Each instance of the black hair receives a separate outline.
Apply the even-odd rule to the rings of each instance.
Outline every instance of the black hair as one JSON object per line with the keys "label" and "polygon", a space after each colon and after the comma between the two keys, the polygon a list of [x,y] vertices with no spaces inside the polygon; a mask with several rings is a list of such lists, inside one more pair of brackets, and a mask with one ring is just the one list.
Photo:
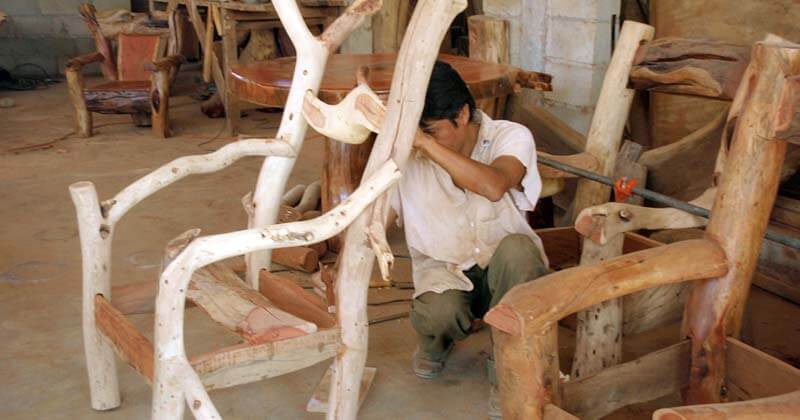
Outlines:
{"label": "black hair", "polygon": [[464,81],[455,69],[448,64],[437,60],[434,65],[427,91],[422,116],[419,125],[424,128],[430,121],[448,119],[455,127],[457,116],[466,103],[469,107],[469,122],[474,120],[476,107],[475,102]]}

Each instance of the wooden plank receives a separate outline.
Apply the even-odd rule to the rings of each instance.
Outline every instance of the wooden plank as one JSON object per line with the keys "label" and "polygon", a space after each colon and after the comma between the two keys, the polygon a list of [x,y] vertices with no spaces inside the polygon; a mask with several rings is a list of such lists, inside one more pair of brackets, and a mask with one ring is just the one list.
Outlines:
{"label": "wooden plank", "polygon": [[[326,371],[319,383],[312,396],[307,403],[306,411],[313,413],[327,413],[328,407],[328,402],[333,366],[331,365]],[[358,405],[361,407],[374,379],[377,369],[373,367],[365,367],[361,382],[359,394],[359,400]]]}
{"label": "wooden plank", "polygon": [[688,406],[657,410],[653,415],[653,420],[678,420],[735,419],[762,420],[795,420],[799,417],[800,409],[800,391],[773,397],[740,402]]}
{"label": "wooden plank", "polygon": [[508,100],[505,117],[510,120],[526,126],[535,136],[537,150],[555,154],[570,154],[584,151],[586,142],[585,136],[570,127],[558,118],[543,108],[537,105],[529,95],[512,95]]}
{"label": "wooden plank", "polygon": [[289,279],[263,270],[259,277],[259,291],[264,295],[277,307],[304,320],[312,322],[320,328],[330,328],[336,325],[336,318],[327,311],[327,304],[318,296],[305,290]]}
{"label": "wooden plank", "polygon": [[579,420],[579,418],[571,414],[557,406],[553,404],[549,404],[544,407],[543,416],[544,420]]}
{"label": "wooden plank", "polygon": [[158,285],[157,281],[144,281],[140,282],[133,282],[112,287],[112,298],[111,303],[119,312],[125,315],[133,314],[154,313],[155,305],[155,300],[158,289]]}
{"label": "wooden plank", "polygon": [[119,357],[141,374],[149,383],[153,384],[154,366],[154,346],[147,338],[143,336],[135,326],[107,300],[103,296],[98,294],[95,298],[95,321],[98,328],[108,341]]}
{"label": "wooden plank", "polygon": [[726,340],[725,364],[727,384],[734,385],[737,390],[737,399],[752,399],[769,397],[800,390],[800,370],[782,361],[759,350],[747,345],[736,339],[729,337]]}
{"label": "wooden plank", "polygon": [[334,356],[339,344],[340,331],[337,327],[319,331],[309,335],[292,338],[287,340],[256,345],[240,344],[191,358],[190,363],[208,390],[219,389],[252,382],[267,378],[278,376],[311,366]]}
{"label": "wooden plank", "polygon": [[195,272],[187,292],[187,299],[191,300],[217,322],[252,344],[283,340],[315,332],[317,328],[314,324],[300,319],[277,308],[265,297],[257,291],[247,287],[231,269],[221,263],[214,263],[200,269]]}
{"label": "wooden plank", "polygon": [[582,419],[597,419],[627,405],[648,401],[676,392],[688,384],[690,352],[690,342],[686,340],[629,362],[610,367],[586,378],[566,382],[563,386],[563,408]]}
{"label": "wooden plank", "polygon": [[150,71],[145,68],[144,64],[163,56],[166,42],[163,36],[159,34],[135,34],[121,33],[118,37],[118,64],[119,80],[124,81],[150,81]]}

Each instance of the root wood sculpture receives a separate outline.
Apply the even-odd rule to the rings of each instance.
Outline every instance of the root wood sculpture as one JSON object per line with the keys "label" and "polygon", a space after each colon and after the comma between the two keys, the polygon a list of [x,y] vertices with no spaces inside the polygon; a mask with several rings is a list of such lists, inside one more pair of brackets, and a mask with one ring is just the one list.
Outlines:
{"label": "root wood sculpture", "polygon": [[[297,4],[291,0],[277,0],[272,2],[298,52],[294,78],[276,139],[245,139],[225,146],[212,154],[179,158],[126,187],[112,199],[100,202],[93,184],[83,181],[69,187],[78,213],[83,264],[83,324],[85,348],[93,408],[106,411],[121,404],[114,360],[115,352],[153,383],[153,419],[181,418],[187,405],[196,418],[220,418],[206,391],[284,374],[335,356],[327,416],[331,419],[352,419],[356,416],[367,347],[366,296],[374,252],[378,253],[386,271],[391,257],[383,229],[388,213],[385,191],[400,177],[400,170],[408,158],[423,106],[425,87],[448,24],[467,4],[462,0],[420,0],[402,45],[380,133],[360,186],[349,198],[330,211],[310,219],[277,224],[285,185],[308,127],[301,110],[305,99],[313,103],[327,58],[360,23],[381,8],[379,0],[357,0],[319,36],[313,36],[304,23]],[[155,307],[155,344],[151,344],[125,317],[125,313],[139,313],[147,306],[141,302],[155,291],[151,283],[124,285],[124,295],[111,301],[111,243],[118,221],[138,202],[188,175],[217,171],[248,155],[266,157],[254,194],[242,200],[250,214],[248,230],[201,237],[198,230],[189,231],[168,245],[166,266],[159,281]],[[271,249],[311,245],[346,230],[348,237],[340,262],[336,287],[337,317],[334,325],[317,298],[262,271],[269,268]],[[245,343],[189,359],[183,346],[184,314],[187,299],[244,339]],[[239,281],[232,270],[218,261],[238,255],[246,255],[246,282]],[[262,281],[266,294],[276,300],[275,304],[257,292]],[[275,307],[293,302],[292,310]],[[298,207],[310,206],[301,199]],[[285,217],[301,212],[296,208]]]}
{"label": "root wood sculpture", "polygon": [[[800,371],[737,341],[744,305],[776,192],[787,143],[791,138],[781,127],[794,126],[797,104],[787,92],[796,89],[793,81],[800,73],[800,46],[771,35],[752,47],[750,61],[735,92],[723,135],[719,179],[710,219],[703,239],[679,242],[561,271],[512,289],[485,318],[493,328],[504,419],[550,419],[558,406],[581,418],[598,418],[626,405],[655,399],[689,386],[684,399],[687,404],[712,404],[658,411],[658,419],[684,415],[688,418],[704,418],[703,413],[750,413],[761,410],[778,414],[799,408]],[[556,324],[562,317],[651,287],[691,281],[692,287],[684,312],[682,342],[631,362],[583,374],[562,385],[559,381]],[[615,68],[613,58],[603,87],[615,78],[626,84],[631,68]],[[595,239],[606,239],[606,247],[623,238],[610,230],[595,229]],[[585,238],[583,255],[599,246]],[[763,398],[746,403],[718,404],[748,398]],[[602,106],[602,92],[597,112],[615,114]],[[585,224],[591,225],[591,214],[595,209],[583,214]],[[611,214],[619,210],[608,204],[603,207]],[[731,89],[722,87],[713,94],[721,95]],[[628,36],[624,27],[620,47]],[[676,223],[670,217],[658,223]],[[713,79],[696,78],[701,84]],[[703,91],[692,86],[693,95]],[[710,192],[700,200],[708,203]]]}

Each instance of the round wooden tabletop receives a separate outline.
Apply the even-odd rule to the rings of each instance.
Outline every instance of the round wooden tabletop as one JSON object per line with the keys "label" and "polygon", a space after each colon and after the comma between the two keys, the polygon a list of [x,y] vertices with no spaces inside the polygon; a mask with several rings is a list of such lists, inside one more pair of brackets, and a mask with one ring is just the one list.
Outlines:
{"label": "round wooden tabletop", "polygon": [[[329,58],[319,92],[320,99],[329,103],[337,103],[352,89],[356,86],[356,71],[361,66],[369,66],[368,85],[380,96],[388,95],[396,60],[396,53],[383,53],[381,54],[335,54]],[[231,69],[233,88],[240,99],[266,106],[283,106],[288,96],[295,65],[295,57],[287,57],[253,64],[236,66]],[[518,71],[516,67],[488,63],[459,56],[441,55],[439,59],[450,64],[462,76],[476,100],[501,96],[511,94]]]}

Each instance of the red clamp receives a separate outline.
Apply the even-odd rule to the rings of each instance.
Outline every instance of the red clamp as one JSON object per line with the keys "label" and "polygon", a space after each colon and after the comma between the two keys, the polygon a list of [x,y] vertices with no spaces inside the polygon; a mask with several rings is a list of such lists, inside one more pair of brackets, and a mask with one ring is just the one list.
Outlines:
{"label": "red clamp", "polygon": [[636,187],[638,181],[634,178],[629,178],[624,176],[615,181],[614,187],[615,201],[622,203],[627,202],[628,200],[633,194],[632,190]]}

